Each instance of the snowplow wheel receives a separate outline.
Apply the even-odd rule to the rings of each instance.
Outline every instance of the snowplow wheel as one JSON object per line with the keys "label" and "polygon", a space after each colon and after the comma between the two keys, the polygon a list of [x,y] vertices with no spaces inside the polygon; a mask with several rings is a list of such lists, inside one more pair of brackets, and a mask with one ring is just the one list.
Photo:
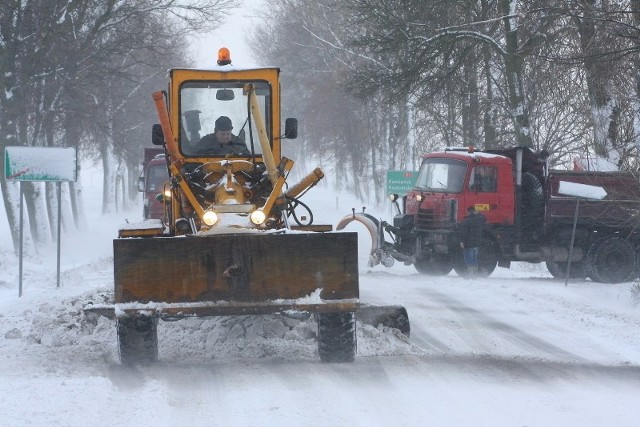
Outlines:
{"label": "snowplow wheel", "polygon": [[[559,279],[565,279],[568,267],[568,263],[566,262],[547,261],[546,264],[548,271],[552,274],[554,278]],[[570,278],[585,278],[586,276],[585,270],[582,261],[575,261],[571,263]]]}
{"label": "snowplow wheel", "polygon": [[317,315],[318,333],[318,351],[322,362],[353,362],[355,357],[356,349],[356,333],[355,314],[352,312],[342,312],[338,313],[320,313]]}
{"label": "snowplow wheel", "polygon": [[[479,249],[478,262],[479,263],[477,277],[485,278],[491,275],[497,266],[498,258],[498,251],[497,246],[494,241],[488,238],[484,238]],[[458,275],[462,277],[469,277],[469,272],[465,263],[464,260],[462,249],[458,249],[454,257],[453,268]]]}
{"label": "snowplow wheel", "polygon": [[630,242],[620,238],[614,237],[608,239],[599,241],[592,244],[587,253],[585,268],[588,277],[597,282],[608,283],[614,284],[632,280],[636,274],[636,257],[634,249]]}
{"label": "snowplow wheel", "polygon": [[430,258],[420,258],[416,259],[414,265],[416,269],[419,273],[436,276],[443,276],[448,274],[453,268],[451,261],[447,255],[442,255],[438,254]]}
{"label": "snowplow wheel", "polygon": [[121,365],[129,366],[137,364],[150,364],[157,361],[158,357],[157,324],[157,318],[150,316],[136,316],[118,319],[117,324],[117,332]]}

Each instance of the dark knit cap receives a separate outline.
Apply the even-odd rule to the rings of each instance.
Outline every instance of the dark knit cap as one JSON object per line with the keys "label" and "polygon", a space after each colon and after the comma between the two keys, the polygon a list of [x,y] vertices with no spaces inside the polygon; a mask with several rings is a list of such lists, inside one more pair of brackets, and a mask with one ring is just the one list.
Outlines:
{"label": "dark knit cap", "polygon": [[232,123],[229,117],[225,116],[220,116],[215,122],[215,129],[221,131],[229,131],[233,129]]}

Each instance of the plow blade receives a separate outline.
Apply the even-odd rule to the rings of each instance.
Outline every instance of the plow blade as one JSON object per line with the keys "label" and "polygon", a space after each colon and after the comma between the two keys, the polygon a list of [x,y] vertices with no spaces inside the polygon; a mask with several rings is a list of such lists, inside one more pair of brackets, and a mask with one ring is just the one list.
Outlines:
{"label": "plow blade", "polygon": [[380,263],[380,253],[379,255],[380,248],[384,240],[381,233],[380,226],[380,222],[374,217],[365,213],[355,213],[346,216],[341,219],[336,226],[336,230],[342,230],[349,224],[354,221],[363,224],[369,233],[372,243],[370,252],[369,265],[371,267]]}
{"label": "plow blade", "polygon": [[365,304],[361,304],[356,313],[356,319],[361,322],[377,327],[381,324],[386,327],[394,328],[400,330],[405,336],[410,337],[410,325],[407,311],[405,307],[397,305],[389,306],[377,306]]}
{"label": "plow blade", "polygon": [[114,266],[115,304],[160,302],[187,307],[184,303],[206,304],[209,315],[215,315],[217,305],[226,314],[232,314],[236,305],[239,312],[275,312],[298,305],[316,307],[315,311],[334,311],[321,307],[325,305],[335,305],[335,311],[352,311],[341,306],[341,302],[358,302],[357,233],[240,233],[197,236],[121,239],[114,240]]}
{"label": "plow blade", "polygon": [[[406,308],[398,305],[388,306],[374,306],[366,304],[344,304],[345,311],[356,311],[356,321],[377,327],[381,325],[397,329],[406,336],[410,338],[410,324]],[[148,304],[137,306],[132,303],[118,306],[118,311],[123,315],[131,315],[137,312],[148,310],[148,312],[161,318],[175,319],[177,317],[189,317],[201,315],[225,315],[225,309],[213,311],[210,307],[199,311],[197,306],[183,307],[178,310],[173,309],[170,305],[163,304],[162,306],[154,307]],[[107,305],[88,305],[84,310],[89,319],[95,323],[100,316],[116,320],[115,307],[112,303]],[[323,306],[315,308],[298,304],[294,307],[283,307],[288,309],[281,312],[287,316],[305,321],[309,316],[311,311],[321,312]],[[236,306],[228,310],[236,314],[242,311],[241,307]],[[261,310],[251,310],[241,314],[261,314]],[[274,310],[267,310],[264,312],[274,312]]]}

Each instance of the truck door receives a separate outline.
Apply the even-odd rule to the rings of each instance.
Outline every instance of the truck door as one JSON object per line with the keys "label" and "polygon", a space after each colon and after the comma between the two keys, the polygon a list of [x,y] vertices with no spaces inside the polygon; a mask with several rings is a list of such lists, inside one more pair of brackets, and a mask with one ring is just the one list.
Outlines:
{"label": "truck door", "polygon": [[[513,212],[509,213],[508,202],[509,195],[514,189],[498,188],[498,184],[504,182],[498,179],[499,168],[494,165],[474,165],[471,169],[467,187],[465,193],[465,209],[472,206],[486,217],[488,223],[498,224],[499,223],[509,223],[509,216],[512,222]],[[513,210],[513,203],[511,202],[511,210]]]}

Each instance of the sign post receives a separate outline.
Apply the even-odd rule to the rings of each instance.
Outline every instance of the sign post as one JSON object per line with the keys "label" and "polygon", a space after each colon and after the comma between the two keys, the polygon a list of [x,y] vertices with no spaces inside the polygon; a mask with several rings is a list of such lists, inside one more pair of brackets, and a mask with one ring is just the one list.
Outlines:
{"label": "sign post", "polygon": [[20,182],[20,222],[19,275],[19,297],[22,297],[23,259],[23,201],[24,195],[22,181],[35,181],[56,182],[58,207],[57,236],[57,287],[60,287],[60,258],[61,224],[61,181],[77,181],[77,154],[75,148],[42,147],[10,146],[5,148],[5,179]]}
{"label": "sign post", "polygon": [[558,190],[559,194],[562,194],[576,197],[576,205],[571,239],[569,251],[569,257],[567,263],[567,269],[565,281],[565,287],[567,286],[570,275],[572,258],[573,254],[575,235],[579,210],[580,200],[581,198],[597,200],[602,200],[607,194],[605,189],[599,186],[595,186],[564,181],[560,181]]}

